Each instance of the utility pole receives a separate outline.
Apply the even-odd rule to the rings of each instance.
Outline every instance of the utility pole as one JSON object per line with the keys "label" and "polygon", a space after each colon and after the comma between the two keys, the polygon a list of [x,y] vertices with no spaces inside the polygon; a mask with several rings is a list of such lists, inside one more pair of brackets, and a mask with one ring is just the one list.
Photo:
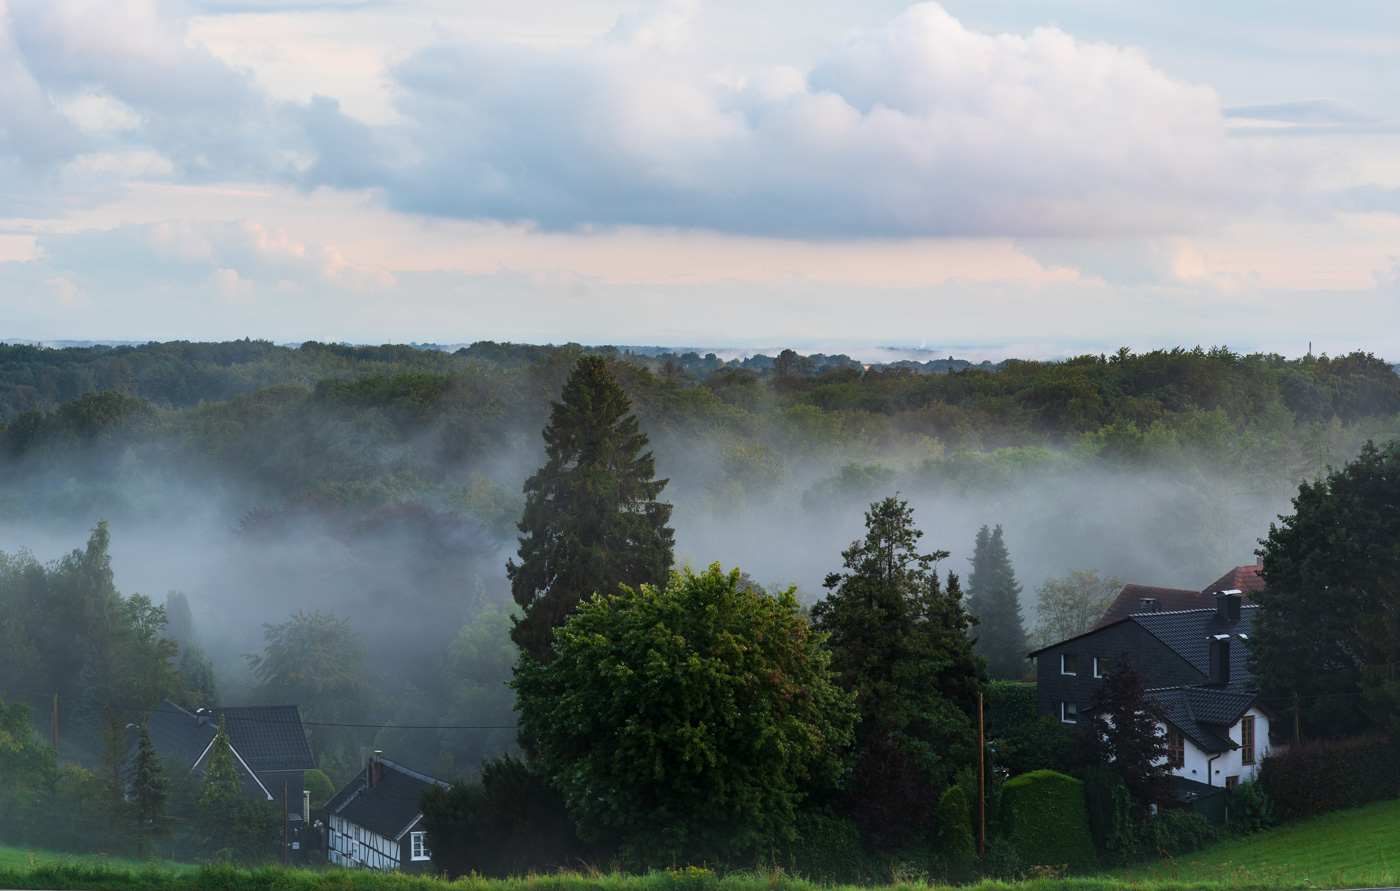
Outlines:
{"label": "utility pole", "polygon": [[288,864],[288,814],[287,807],[288,781],[284,779],[283,799],[282,802],[283,815],[282,863],[285,868]]}
{"label": "utility pole", "polygon": [[54,693],[52,699],[51,726],[51,737],[52,745],[56,754],[58,749],[58,694]]}
{"label": "utility pole", "polygon": [[979,780],[978,797],[979,819],[978,848],[979,856],[985,856],[985,756],[984,713],[983,692],[978,693],[978,731],[979,753]]}

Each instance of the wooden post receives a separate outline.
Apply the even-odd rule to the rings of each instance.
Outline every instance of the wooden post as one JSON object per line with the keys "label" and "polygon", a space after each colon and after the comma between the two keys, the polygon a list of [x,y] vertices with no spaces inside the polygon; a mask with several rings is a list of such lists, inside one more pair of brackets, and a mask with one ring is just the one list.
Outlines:
{"label": "wooden post", "polygon": [[287,807],[288,781],[284,778],[283,801],[283,834],[282,863],[285,868],[288,864],[288,814]]}
{"label": "wooden post", "polygon": [[1296,744],[1300,739],[1300,699],[1295,687],[1293,691],[1293,708],[1294,740]]}
{"label": "wooden post", "polygon": [[979,782],[978,797],[979,819],[978,848],[979,856],[985,856],[985,743],[983,711],[984,713],[983,693],[979,692],[978,701],[978,730],[979,752]]}
{"label": "wooden post", "polygon": [[58,749],[58,694],[54,693],[52,699],[51,728],[51,737],[52,745],[56,753]]}

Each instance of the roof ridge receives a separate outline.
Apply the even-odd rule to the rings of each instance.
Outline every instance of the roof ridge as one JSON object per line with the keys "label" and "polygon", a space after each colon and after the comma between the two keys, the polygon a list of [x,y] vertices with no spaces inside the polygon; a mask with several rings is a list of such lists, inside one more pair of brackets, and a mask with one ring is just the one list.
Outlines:
{"label": "roof ridge", "polygon": [[383,764],[387,765],[400,772],[420,780],[430,783],[439,785],[445,788],[451,785],[446,782],[414,770],[398,763],[385,758],[381,756],[380,760]]}

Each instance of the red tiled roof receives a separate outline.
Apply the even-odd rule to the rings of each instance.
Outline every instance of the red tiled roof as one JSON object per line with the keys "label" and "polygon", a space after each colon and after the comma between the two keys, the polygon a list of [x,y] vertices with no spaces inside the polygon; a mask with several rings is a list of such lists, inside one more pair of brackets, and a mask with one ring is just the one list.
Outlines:
{"label": "red tiled roof", "polygon": [[1258,574],[1261,566],[1238,566],[1201,591],[1167,588],[1130,584],[1125,586],[1094,627],[1100,628],[1119,620],[1141,612],[1141,599],[1155,599],[1160,603],[1159,611],[1165,612],[1215,607],[1215,593],[1224,590],[1239,590],[1245,593],[1243,603],[1248,604],[1253,602],[1248,596],[1248,592],[1262,589],[1265,584]]}
{"label": "red tiled roof", "polygon": [[1238,590],[1245,592],[1260,590],[1265,586],[1262,578],[1259,574],[1263,565],[1238,566],[1202,590],[1202,594],[1212,594],[1219,591],[1228,590]]}

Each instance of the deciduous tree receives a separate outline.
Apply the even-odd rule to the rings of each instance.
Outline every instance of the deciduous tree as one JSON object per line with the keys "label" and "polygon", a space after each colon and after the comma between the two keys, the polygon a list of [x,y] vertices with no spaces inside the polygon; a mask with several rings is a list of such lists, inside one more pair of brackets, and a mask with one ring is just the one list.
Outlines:
{"label": "deciduous tree", "polygon": [[1037,589],[1037,620],[1028,645],[1033,649],[1045,647],[1090,631],[1107,610],[1124,584],[1116,577],[1101,577],[1097,568],[1085,570],[1071,570],[1066,576],[1046,579]]}
{"label": "deciduous tree", "polygon": [[586,840],[618,840],[623,857],[635,866],[658,866],[706,860],[729,862],[793,838],[796,807],[812,788],[837,781],[840,751],[850,742],[850,700],[830,679],[823,635],[809,630],[791,590],[775,595],[739,587],[740,571],[723,572],[717,563],[699,574],[674,572],[666,589],[645,585],[585,600],[556,637],[556,660],[546,665],[524,654],[514,679],[523,730],[539,743],[533,765],[561,793]]}

